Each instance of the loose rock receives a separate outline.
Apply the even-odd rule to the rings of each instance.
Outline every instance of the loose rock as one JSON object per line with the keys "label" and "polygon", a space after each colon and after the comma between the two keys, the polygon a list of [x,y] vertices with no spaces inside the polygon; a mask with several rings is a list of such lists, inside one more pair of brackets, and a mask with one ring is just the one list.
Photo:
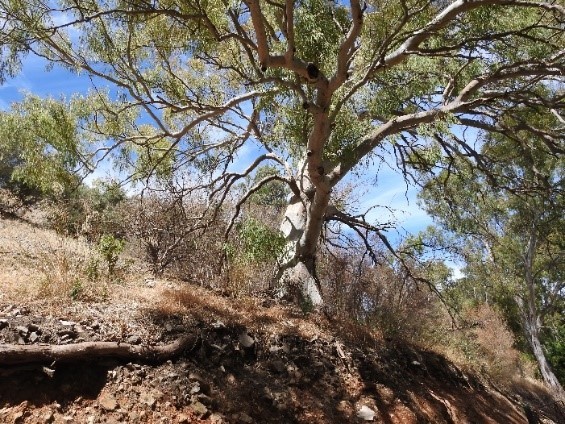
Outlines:
{"label": "loose rock", "polygon": [[357,417],[358,417],[366,421],[373,421],[376,413],[370,408],[364,405],[357,411]]}
{"label": "loose rock", "polygon": [[190,406],[191,408],[197,415],[202,416],[206,415],[208,413],[208,409],[205,405],[198,401],[196,401]]}
{"label": "loose rock", "polygon": [[111,395],[107,394],[102,394],[99,399],[99,403],[102,408],[107,411],[113,411],[117,409],[118,405],[118,403],[116,399]]}

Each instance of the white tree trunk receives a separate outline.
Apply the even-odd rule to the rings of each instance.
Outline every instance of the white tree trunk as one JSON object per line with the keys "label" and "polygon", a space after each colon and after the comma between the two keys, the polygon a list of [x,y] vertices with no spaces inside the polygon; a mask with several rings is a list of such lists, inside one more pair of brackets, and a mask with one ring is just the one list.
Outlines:
{"label": "white tree trunk", "polygon": [[[279,297],[290,296],[296,300],[304,307],[318,308],[323,304],[323,300],[319,282],[316,274],[315,261],[316,250],[321,227],[321,221],[311,218],[312,212],[316,212],[313,216],[323,215],[323,211],[316,211],[314,206],[315,202],[304,204],[301,199],[296,196],[291,199],[284,216],[281,226],[281,230],[287,241],[286,248],[281,261],[282,266],[276,282],[278,286],[276,290]],[[309,225],[314,227],[307,231]]]}
{"label": "white tree trunk", "polygon": [[539,330],[540,326],[539,319],[532,315],[531,309],[526,315],[524,325],[527,338],[535,358],[536,358],[540,372],[545,383],[553,390],[557,393],[562,394],[564,393],[563,388],[552,370],[550,365],[546,358],[542,345],[539,338]]}
{"label": "white tree trunk", "polygon": [[536,304],[536,283],[534,275],[534,262],[536,254],[537,240],[537,235],[535,225],[532,225],[531,231],[524,259],[524,274],[526,285],[526,305],[519,301],[522,311],[524,331],[536,360],[543,379],[547,385],[560,394],[565,394],[564,390],[554,373],[546,357],[539,337],[541,326],[541,321]]}

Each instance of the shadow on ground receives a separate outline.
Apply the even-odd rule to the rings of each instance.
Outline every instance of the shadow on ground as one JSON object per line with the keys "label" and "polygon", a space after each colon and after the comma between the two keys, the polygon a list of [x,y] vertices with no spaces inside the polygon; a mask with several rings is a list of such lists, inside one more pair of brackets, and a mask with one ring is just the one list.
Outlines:
{"label": "shadow on ground", "polygon": [[[312,317],[308,320],[297,310],[279,316],[267,307],[227,308],[211,300],[186,295],[174,297],[177,304],[184,304],[200,325],[200,343],[191,353],[183,358],[210,388],[213,409],[226,417],[234,417],[233,422],[247,421],[238,417],[242,414],[253,422],[286,423],[346,423],[364,422],[357,413],[364,406],[375,413],[375,421],[385,423],[534,423],[543,418],[565,423],[563,405],[556,402],[544,389],[533,385],[519,392],[509,389],[503,392],[482,382],[473,375],[466,373],[442,356],[402,342],[377,339],[364,329],[327,321],[317,336],[301,328],[300,321],[312,323]],[[177,313],[158,310],[151,314],[161,325],[170,319],[179,321]],[[246,348],[244,335],[249,336],[254,343]],[[294,325],[282,326],[277,324],[291,321]]]}
{"label": "shadow on ground", "polygon": [[[159,341],[168,342],[188,333],[197,335],[196,340],[181,356],[154,366],[136,364],[102,363],[94,362],[54,366],[54,375],[40,367],[33,369],[0,369],[0,406],[17,407],[25,402],[38,407],[59,403],[66,414],[72,412],[77,422],[86,417],[84,410],[102,422],[111,418],[116,422],[166,422],[177,423],[181,412],[193,422],[220,423],[363,423],[359,411],[374,415],[374,421],[386,424],[435,423],[490,423],[527,424],[550,420],[556,423],[565,422],[564,407],[539,386],[520,385],[501,391],[464,372],[441,355],[398,341],[387,341],[372,334],[365,328],[326,319],[319,315],[305,316],[299,310],[259,301],[248,303],[224,299],[196,291],[170,292],[169,299],[144,313],[146,324],[162,330]],[[28,423],[37,417],[32,410]],[[138,421],[129,421],[135,413]]]}
{"label": "shadow on ground", "polygon": [[0,404],[10,406],[17,405],[25,401],[37,407],[54,403],[65,406],[74,402],[78,399],[96,399],[106,384],[108,371],[116,366],[115,362],[107,364],[86,363],[76,364],[62,364],[52,368],[35,367],[4,369],[0,369]]}

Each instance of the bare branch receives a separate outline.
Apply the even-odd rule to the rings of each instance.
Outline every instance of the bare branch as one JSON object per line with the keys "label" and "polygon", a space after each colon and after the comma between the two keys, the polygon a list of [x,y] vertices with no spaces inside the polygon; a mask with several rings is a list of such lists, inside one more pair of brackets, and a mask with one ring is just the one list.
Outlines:
{"label": "bare branch", "polygon": [[225,238],[227,239],[241,211],[241,208],[251,197],[254,194],[263,187],[270,182],[275,181],[280,181],[285,183],[291,186],[291,182],[287,179],[277,175],[272,175],[264,178],[248,189],[242,197],[236,204],[234,213],[231,218],[227,228],[225,232]]}

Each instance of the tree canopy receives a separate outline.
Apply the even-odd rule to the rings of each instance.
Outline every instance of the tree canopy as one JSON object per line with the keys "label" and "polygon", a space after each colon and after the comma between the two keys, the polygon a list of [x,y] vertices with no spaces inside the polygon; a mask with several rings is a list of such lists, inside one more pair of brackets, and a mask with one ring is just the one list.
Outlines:
{"label": "tree canopy", "polygon": [[[337,2],[322,0],[278,1],[76,0],[0,0],[1,46],[0,79],[15,74],[25,54],[36,54],[51,64],[91,77],[92,87],[76,130],[78,139],[99,144],[88,148],[93,163],[110,154],[137,180],[185,173],[184,188],[205,190],[213,212],[229,198],[227,193],[266,164],[274,168],[235,199],[235,212],[263,186],[275,180],[286,184],[292,194],[281,229],[288,242],[279,279],[298,285],[302,296],[319,305],[322,301],[314,264],[323,223],[336,217],[353,228],[370,228],[384,237],[377,226],[342,211],[332,201],[332,190],[344,177],[386,151],[393,152],[393,165],[418,182],[417,170],[457,169],[461,158],[486,173],[489,183],[499,183],[496,173],[490,172],[494,156],[481,151],[483,133],[509,135],[510,143],[538,155],[563,155],[564,8],[559,2],[516,0],[388,0]],[[543,125],[522,118],[524,113],[532,113],[553,124]],[[242,150],[254,145],[255,156],[242,166]],[[536,151],[523,140],[534,134],[541,145]],[[517,127],[527,136],[518,140],[510,137]],[[232,165],[240,155],[238,170]]]}

